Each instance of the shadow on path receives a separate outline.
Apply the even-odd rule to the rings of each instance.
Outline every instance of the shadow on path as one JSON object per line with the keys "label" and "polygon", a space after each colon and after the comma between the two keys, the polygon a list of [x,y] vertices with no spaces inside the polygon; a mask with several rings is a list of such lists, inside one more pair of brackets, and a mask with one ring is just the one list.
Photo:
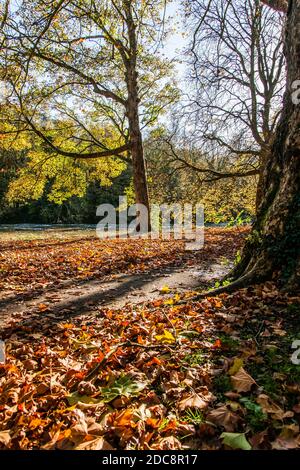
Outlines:
{"label": "shadow on path", "polygon": [[[124,274],[111,278],[83,281],[71,284],[60,286],[56,289],[42,293],[39,297],[31,301],[16,299],[6,310],[1,307],[0,327],[5,328],[13,318],[19,325],[28,324],[32,316],[52,314],[53,321],[60,321],[64,318],[90,313],[101,307],[121,308],[128,303],[135,304],[145,303],[161,296],[161,288],[166,285],[170,288],[171,293],[195,290],[209,286],[216,279],[230,269],[219,264],[204,266],[202,262],[200,266],[188,266],[179,268],[178,266],[168,266],[152,269],[146,273],[134,274]],[[44,310],[39,310],[41,303]]]}

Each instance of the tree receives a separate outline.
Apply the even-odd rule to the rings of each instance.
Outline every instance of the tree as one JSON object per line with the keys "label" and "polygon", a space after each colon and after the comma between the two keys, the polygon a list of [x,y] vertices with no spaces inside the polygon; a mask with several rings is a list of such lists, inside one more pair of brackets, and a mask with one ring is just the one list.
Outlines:
{"label": "tree", "polygon": [[234,280],[229,286],[215,291],[229,290],[274,277],[278,278],[284,288],[292,291],[299,288],[300,274],[300,246],[299,242],[300,230],[300,103],[299,95],[300,58],[300,38],[299,34],[300,18],[300,0],[288,0],[290,2],[267,0],[263,3],[276,7],[287,13],[287,17],[285,29],[285,42],[284,49],[287,67],[287,77],[283,108],[278,125],[276,129],[274,141],[264,169],[262,181],[262,198],[252,230],[243,250],[241,261],[231,275]]}
{"label": "tree", "polygon": [[[211,156],[206,165],[199,165],[196,160],[178,158],[179,162],[193,170],[203,174],[212,181],[224,178],[238,177],[247,177],[261,173],[271,148],[282,102],[283,89],[284,57],[282,51],[282,31],[283,15],[262,5],[260,0],[210,0],[187,1],[186,9],[187,23],[194,31],[190,46],[190,83],[192,87],[192,93],[189,105],[186,109],[188,132],[185,140],[195,142],[202,153]],[[220,161],[223,171],[217,166]]]}
{"label": "tree", "polygon": [[[184,147],[177,147],[175,138],[169,139],[163,129],[156,129],[145,142],[145,150],[149,179],[149,191],[151,196],[156,202],[204,204],[205,210],[205,222],[215,223],[241,221],[247,221],[255,215],[256,176],[243,178],[231,174],[230,178],[222,177],[226,168],[226,161],[222,163],[222,159],[218,159],[218,171],[214,172],[208,168],[209,158],[196,148],[186,142]],[[201,172],[196,171],[199,167],[203,168]]]}
{"label": "tree", "polygon": [[[2,28],[4,36],[3,49],[5,53],[1,54],[2,78],[11,84],[10,102],[16,109],[16,117],[14,121],[20,131],[32,131],[55,154],[78,159],[96,159],[114,156],[132,164],[136,202],[149,206],[146,171],[143,147],[142,128],[154,122],[157,116],[174,97],[174,89],[165,79],[172,66],[167,61],[163,61],[150,52],[160,40],[163,21],[160,14],[165,2],[161,0],[104,0],[100,2],[77,0],[58,0],[51,2],[43,0],[22,0],[18,9],[7,14]],[[100,140],[89,125],[90,120],[106,129],[111,124],[118,133],[113,146],[107,147],[104,140]],[[64,128],[63,137],[59,142],[58,130],[68,117],[70,127]],[[69,148],[69,142],[76,143],[78,150]]]}

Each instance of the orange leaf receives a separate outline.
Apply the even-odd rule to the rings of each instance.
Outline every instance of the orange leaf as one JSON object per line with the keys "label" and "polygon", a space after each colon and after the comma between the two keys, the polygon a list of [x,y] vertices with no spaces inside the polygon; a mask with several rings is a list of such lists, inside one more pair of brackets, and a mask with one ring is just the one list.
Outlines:
{"label": "orange leaf", "polygon": [[42,303],[41,302],[38,306],[39,310],[42,312],[48,310],[48,306],[46,304]]}
{"label": "orange leaf", "polygon": [[144,341],[141,335],[138,335],[137,342],[140,344],[144,344]]}
{"label": "orange leaf", "polygon": [[218,349],[222,347],[222,343],[220,339],[217,339],[213,345],[212,348],[214,349]]}
{"label": "orange leaf", "polygon": [[133,413],[131,409],[127,409],[123,411],[116,416],[113,422],[114,427],[119,427],[130,426],[135,424],[132,419],[133,415]]}
{"label": "orange leaf", "polygon": [[153,357],[152,359],[145,364],[145,366],[150,366],[154,364],[159,365],[161,365],[162,362],[157,357]]}
{"label": "orange leaf", "polygon": [[70,329],[74,328],[74,324],[70,323],[71,324],[66,323],[66,324],[61,325],[64,326],[62,327],[66,329]]}
{"label": "orange leaf", "polygon": [[159,419],[152,418],[148,418],[146,421],[146,424],[151,427],[155,429],[156,428],[159,426],[161,420]]}
{"label": "orange leaf", "polygon": [[44,423],[46,422],[38,418],[35,418],[31,420],[29,424],[29,428],[31,429],[35,429]]}

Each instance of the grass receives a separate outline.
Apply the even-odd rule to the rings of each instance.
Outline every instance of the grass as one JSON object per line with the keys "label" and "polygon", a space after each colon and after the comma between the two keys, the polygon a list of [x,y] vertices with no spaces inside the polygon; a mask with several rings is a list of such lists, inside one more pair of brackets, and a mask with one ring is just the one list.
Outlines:
{"label": "grass", "polygon": [[240,344],[238,340],[231,337],[231,336],[224,334],[219,334],[219,339],[221,340],[223,348],[225,348],[224,347],[228,349],[232,352],[234,352],[239,348],[239,344]]}
{"label": "grass", "polygon": [[198,351],[192,354],[187,354],[182,360],[190,366],[200,365],[206,362],[207,360],[207,358],[205,358],[202,352]]}
{"label": "grass", "polygon": [[43,240],[72,240],[83,239],[89,237],[96,237],[96,231],[93,229],[62,229],[57,228],[53,229],[32,231],[28,230],[6,231],[0,231],[0,241],[20,241]]}
{"label": "grass", "polygon": [[189,408],[183,417],[184,421],[185,421],[188,423],[197,425],[201,424],[205,421],[204,418],[203,414],[200,410],[194,409]]}
{"label": "grass", "polygon": [[54,227],[56,228],[45,230],[17,230],[12,232],[8,231],[0,231],[0,241],[11,241],[9,242],[18,241],[45,240],[74,240],[81,239],[89,237],[96,237],[96,231],[92,229],[66,229],[60,228]]}

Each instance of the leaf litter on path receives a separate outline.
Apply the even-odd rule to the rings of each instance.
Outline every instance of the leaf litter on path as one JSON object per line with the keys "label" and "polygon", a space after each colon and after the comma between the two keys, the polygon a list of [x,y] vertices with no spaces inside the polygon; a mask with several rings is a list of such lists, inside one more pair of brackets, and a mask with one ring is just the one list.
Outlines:
{"label": "leaf litter on path", "polygon": [[[207,298],[197,302],[187,299],[185,304],[178,304],[178,295],[172,305],[156,300],[147,304],[127,305],[121,309],[98,307],[97,311],[75,316],[67,321],[58,321],[57,316],[51,314],[51,306],[33,317],[7,327],[2,334],[6,347],[6,362],[0,365],[0,449],[224,449],[282,449],[299,447],[300,394],[299,367],[290,362],[291,346],[299,324],[299,297],[279,293],[272,282],[237,291],[233,294]],[[273,322],[280,324],[286,335],[278,334]],[[271,332],[269,336],[264,335],[265,328]],[[188,331],[196,334],[181,334]]]}

